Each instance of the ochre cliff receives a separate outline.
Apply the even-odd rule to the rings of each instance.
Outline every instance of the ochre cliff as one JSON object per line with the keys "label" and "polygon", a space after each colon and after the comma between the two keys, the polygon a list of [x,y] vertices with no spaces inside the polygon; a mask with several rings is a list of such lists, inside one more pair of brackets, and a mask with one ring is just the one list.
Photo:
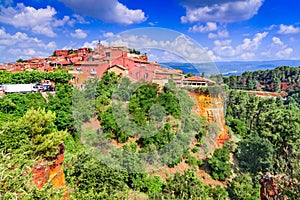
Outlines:
{"label": "ochre cliff", "polygon": [[201,116],[207,117],[206,118],[209,123],[216,123],[219,129],[219,133],[217,137],[215,138],[218,145],[222,145],[229,137],[227,133],[225,122],[225,111],[224,101],[222,97],[221,96],[215,97],[213,97],[209,94],[190,92],[190,96],[191,96],[195,103],[194,111],[198,113]]}
{"label": "ochre cliff", "polygon": [[43,160],[40,160],[38,164],[33,167],[32,174],[33,182],[36,187],[40,189],[41,188],[47,183],[50,181],[55,188],[59,188],[65,190],[65,195],[63,196],[67,199],[68,195],[66,187],[65,178],[63,170],[64,154],[65,149],[64,145],[61,144],[59,147],[59,154],[57,155],[55,160],[49,166],[48,162],[44,162]]}

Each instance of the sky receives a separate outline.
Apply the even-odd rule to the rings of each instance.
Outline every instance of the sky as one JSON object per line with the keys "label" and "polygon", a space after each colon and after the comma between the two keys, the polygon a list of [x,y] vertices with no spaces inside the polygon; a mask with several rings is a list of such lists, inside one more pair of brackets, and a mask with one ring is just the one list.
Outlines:
{"label": "sky", "polygon": [[[99,41],[106,45],[118,45],[123,44],[135,48],[144,50],[148,53],[150,60],[161,62],[166,61],[181,61],[180,55],[184,55],[184,60],[196,62],[202,59],[204,53],[213,61],[238,61],[291,60],[300,59],[300,19],[299,4],[297,0],[159,0],[77,0],[0,0],[0,63],[13,62],[20,58],[27,59],[34,57],[47,57],[57,49],[75,49],[83,47],[94,47]],[[148,48],[155,48],[156,52],[150,52]]]}

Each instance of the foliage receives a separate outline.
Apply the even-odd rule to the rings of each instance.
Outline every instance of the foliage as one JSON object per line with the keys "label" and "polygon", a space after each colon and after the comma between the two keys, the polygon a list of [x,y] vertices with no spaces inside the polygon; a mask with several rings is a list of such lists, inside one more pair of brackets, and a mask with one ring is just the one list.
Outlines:
{"label": "foliage", "polygon": [[[165,198],[168,199],[194,199],[205,200],[214,199],[216,192],[211,190],[209,187],[204,185],[197,177],[195,173],[189,170],[186,170],[183,175],[176,173],[173,178],[168,178],[166,184],[163,188],[163,193]],[[222,192],[226,193],[220,197],[215,199],[226,199],[228,194],[224,191]]]}
{"label": "foliage", "polygon": [[55,123],[59,131],[60,130],[64,130],[68,129],[69,130],[73,130],[74,125],[74,121],[72,112],[72,108],[73,88],[70,86],[65,84],[58,89],[54,95],[49,94],[48,97],[48,102],[46,108],[48,110],[50,110],[56,113],[56,116]]}
{"label": "foliage", "polygon": [[78,129],[80,128],[83,123],[89,121],[95,112],[95,93],[97,82],[97,80],[91,79],[89,79],[89,80],[85,82],[85,88],[84,90],[80,90],[76,88],[73,89],[72,102],[72,111],[74,119]]}
{"label": "foliage", "polygon": [[111,99],[112,94],[116,86],[116,85],[120,79],[120,76],[115,74],[114,72],[110,72],[106,71],[104,75],[98,83],[97,82],[95,97],[104,96],[108,98],[109,99]]}
{"label": "foliage", "polygon": [[141,53],[141,52],[133,48],[134,49],[129,48],[129,51],[130,53],[140,55]]}
{"label": "foliage", "polygon": [[[8,94],[6,95],[2,98],[0,98],[0,113],[2,113],[6,115],[8,115],[12,118],[17,118],[15,119],[22,117],[27,111],[27,110],[32,108],[36,109],[41,108],[45,108],[46,102],[45,98],[40,94],[42,93],[27,93],[25,94]],[[10,119],[5,119],[1,120],[0,118],[0,123],[4,123]],[[13,121],[15,120],[10,120]]]}
{"label": "foliage", "polygon": [[239,167],[245,172],[249,172],[255,175],[260,172],[272,171],[273,169],[273,164],[274,148],[271,142],[264,138],[261,138],[255,135],[250,135],[250,136],[244,139],[238,143],[238,146],[236,154],[239,163]]}
{"label": "foliage", "polygon": [[[268,91],[279,91],[283,90],[292,91],[298,88],[299,92],[298,84],[300,81],[300,67],[295,67],[281,66],[283,67],[278,67],[274,69],[266,70],[260,70],[252,72],[245,72],[239,76],[233,75],[229,77],[224,77],[224,83],[228,85],[231,89],[238,89],[255,90],[259,89],[259,83],[262,90]],[[281,83],[286,83],[287,87],[281,89]]]}
{"label": "foliage", "polygon": [[5,84],[28,84],[37,82],[41,82],[43,80],[49,80],[54,82],[57,84],[67,84],[72,77],[72,74],[70,74],[66,71],[43,72],[39,71],[32,71],[16,72],[14,73],[6,71],[0,71],[0,83]]}
{"label": "foliage", "polygon": [[157,96],[158,88],[156,85],[146,84],[148,85],[143,85],[138,88],[131,96],[129,104],[129,112],[133,120],[139,125],[145,125],[146,123],[150,118],[149,114],[149,110],[157,101]]}
{"label": "foliage", "polygon": [[[10,94],[0,98],[0,151],[4,153],[0,155],[0,199],[61,199],[62,191],[54,189],[50,183],[45,185],[42,189],[37,189],[33,186],[30,171],[40,158],[51,160],[58,152],[58,145],[64,142],[66,147],[64,169],[70,199],[129,199],[134,194],[138,193],[149,199],[212,199],[259,199],[258,181],[256,175],[263,171],[272,171],[284,174],[286,178],[279,183],[283,193],[292,199],[299,199],[299,154],[300,140],[299,92],[298,88],[299,78],[299,68],[282,67],[274,70],[246,73],[240,76],[225,77],[225,82],[231,88],[256,89],[261,84],[263,90],[280,91],[282,83],[287,83],[287,91],[290,95],[285,102],[278,98],[261,98],[238,91],[228,90],[226,123],[229,128],[236,136],[238,141],[235,156],[237,162],[233,164],[237,172],[231,182],[232,169],[229,160],[233,147],[226,143],[221,149],[217,149],[207,161],[213,178],[221,181],[228,180],[227,190],[219,186],[212,187],[203,184],[191,169],[187,170],[181,175],[177,173],[164,180],[160,177],[144,172],[144,166],[161,162],[172,168],[184,160],[191,166],[202,166],[202,160],[197,160],[196,156],[206,134],[216,135],[218,128],[215,123],[207,124],[206,119],[192,114],[193,102],[186,91],[176,88],[172,79],[162,90],[155,85],[144,83],[131,83],[129,79],[107,72],[101,80],[90,80],[86,82],[84,90],[78,90],[66,84],[72,76],[63,71],[45,73],[36,71],[18,73],[0,72],[0,83],[31,83],[45,79],[51,80],[57,83],[56,95],[49,94],[45,99],[40,93]],[[109,142],[111,138],[125,144],[109,153],[117,161],[113,167],[104,165],[96,155],[86,153],[90,150],[82,144],[76,129],[91,118],[96,113],[101,122],[101,131],[90,135],[93,144],[102,145],[96,138],[102,136]],[[127,143],[130,135],[136,137],[123,128],[130,125],[129,120],[133,121],[134,127],[141,127],[140,135],[157,129],[155,133]],[[223,94],[222,88],[218,87],[200,88],[198,92],[218,96]],[[118,122],[114,119],[125,113],[128,121]],[[141,155],[146,152],[150,155],[145,163],[141,162]],[[195,137],[196,148],[188,148],[192,137]],[[115,169],[132,169],[140,173],[131,173]],[[215,76],[216,81],[221,76]],[[117,100],[123,102],[117,104]]]}
{"label": "foliage", "polygon": [[103,130],[107,135],[110,138],[115,139],[119,142],[123,143],[127,141],[129,137],[129,135],[127,134],[119,127],[114,118],[112,108],[110,107],[108,107],[105,113],[99,113],[98,116],[101,122],[101,125]]}
{"label": "foliage", "polygon": [[160,176],[156,176],[152,177],[151,176],[147,177],[146,175],[142,175],[138,176],[135,176],[137,177],[133,180],[132,187],[137,191],[138,191],[146,193],[150,196],[154,196],[155,194],[162,193],[162,189],[164,184],[165,184],[161,177]]}
{"label": "foliage", "polygon": [[57,130],[53,122],[55,118],[55,114],[50,111],[46,112],[47,111],[39,109],[37,110],[30,110],[21,118],[15,122],[8,122],[0,128],[0,149],[6,153],[23,153],[31,158],[37,158],[41,157],[48,158],[53,158],[58,152],[58,145],[62,143],[67,134],[67,131],[57,131]]}
{"label": "foliage", "polygon": [[63,190],[53,188],[50,183],[45,184],[41,189],[38,189],[32,184],[29,183],[33,181],[31,177],[32,175],[31,170],[33,165],[38,161],[34,160],[30,160],[25,156],[21,154],[10,154],[12,153],[5,154],[1,151],[0,158],[0,169],[1,173],[0,178],[0,198],[4,200],[19,199],[51,199],[58,200],[62,198],[63,194]]}
{"label": "foliage", "polygon": [[27,60],[23,60],[22,58],[18,58],[20,59],[16,60],[17,63],[22,63],[26,61]]}
{"label": "foliage", "polygon": [[259,183],[254,180],[253,179],[250,174],[246,173],[247,174],[237,174],[237,176],[233,178],[233,179],[228,186],[228,188],[227,190],[229,194],[230,199],[235,200],[255,200],[260,199],[259,194]]}
{"label": "foliage", "polygon": [[54,123],[55,114],[50,111],[46,112],[45,109],[37,109],[39,110],[29,109],[24,116],[15,121],[9,121],[4,123],[0,130],[0,149],[1,153],[0,158],[0,170],[2,173],[0,177],[0,195],[1,199],[61,199],[63,191],[59,189],[54,189],[51,183],[45,184],[41,189],[37,189],[32,183],[31,174],[32,167],[37,163],[37,160],[41,158],[51,160],[58,154],[58,147],[63,141],[67,134],[67,131],[58,131]]}
{"label": "foliage", "polygon": [[211,174],[214,179],[223,181],[231,176],[231,166],[229,161],[230,159],[230,149],[225,147],[217,149],[216,149],[212,156],[208,161],[208,163],[211,169]]}
{"label": "foliage", "polygon": [[128,179],[128,175],[126,172],[118,171],[114,170],[92,157],[84,153],[79,153],[75,158],[74,162],[73,160],[74,165],[67,168],[66,177],[67,182],[73,186],[75,190],[74,193],[70,194],[71,198],[77,199],[81,199],[85,198],[90,199],[114,199],[124,197],[126,193],[127,188],[126,183]]}
{"label": "foliage", "polygon": [[194,73],[190,72],[186,74],[185,77],[186,78],[193,77],[191,76],[196,76]]}

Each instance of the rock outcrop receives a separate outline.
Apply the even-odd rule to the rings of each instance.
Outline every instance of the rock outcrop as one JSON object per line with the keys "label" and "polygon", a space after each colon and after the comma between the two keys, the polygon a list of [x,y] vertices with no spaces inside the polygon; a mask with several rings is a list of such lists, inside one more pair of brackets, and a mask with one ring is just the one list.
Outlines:
{"label": "rock outcrop", "polygon": [[194,99],[195,105],[194,111],[195,109],[199,114],[201,116],[207,117],[206,118],[209,123],[216,123],[219,129],[219,133],[217,137],[215,139],[218,145],[222,145],[225,141],[229,139],[229,137],[227,133],[225,122],[225,111],[224,101],[220,96],[216,97],[213,97],[209,94],[190,92],[190,96]]}
{"label": "rock outcrop", "polygon": [[68,197],[68,195],[66,187],[65,178],[63,170],[64,154],[65,148],[63,144],[62,143],[59,147],[59,154],[57,155],[55,160],[49,166],[49,162],[48,162],[44,160],[40,160],[38,164],[33,167],[32,172],[32,176],[34,185],[39,189],[43,187],[46,183],[51,182],[54,188],[59,188],[65,191],[65,193],[64,198]]}

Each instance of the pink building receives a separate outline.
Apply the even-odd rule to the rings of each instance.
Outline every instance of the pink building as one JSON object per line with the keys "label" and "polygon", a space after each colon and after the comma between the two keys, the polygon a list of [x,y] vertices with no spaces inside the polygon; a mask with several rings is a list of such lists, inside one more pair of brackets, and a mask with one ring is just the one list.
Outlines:
{"label": "pink building", "polygon": [[192,77],[185,79],[183,72],[184,71],[165,68],[161,68],[161,66],[157,63],[148,61],[147,55],[145,54],[140,55],[136,54],[132,54],[127,47],[113,46],[106,47],[99,43],[96,49],[91,53],[82,61],[76,62],[74,65],[74,69],[71,73],[75,76],[73,78],[77,80],[77,84],[81,84],[89,78],[102,78],[102,77],[106,71],[112,71],[118,74],[124,75],[128,77],[132,80],[141,82],[143,81],[151,83],[155,83],[161,86],[168,84],[169,79],[173,79],[177,86],[207,86],[213,83],[206,79],[199,77]]}

